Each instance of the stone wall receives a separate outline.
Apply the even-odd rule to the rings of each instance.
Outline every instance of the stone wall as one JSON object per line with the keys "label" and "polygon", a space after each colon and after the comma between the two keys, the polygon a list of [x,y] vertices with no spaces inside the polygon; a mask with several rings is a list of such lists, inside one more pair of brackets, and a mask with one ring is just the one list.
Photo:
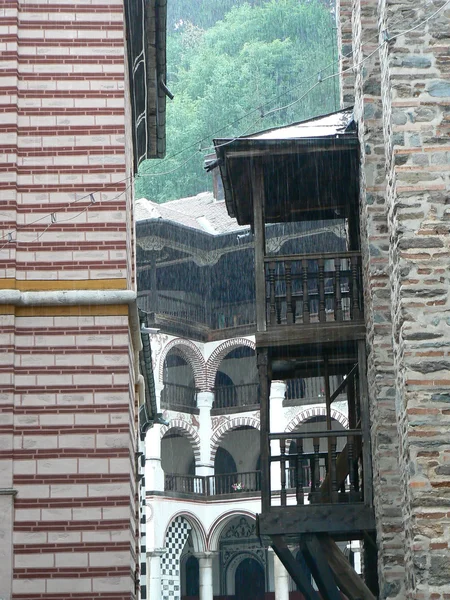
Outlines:
{"label": "stone wall", "polygon": [[403,565],[402,500],[399,482],[398,455],[398,437],[395,414],[395,379],[392,348],[391,308],[389,282],[389,242],[385,201],[384,143],[381,118],[380,71],[377,49],[378,44],[376,2],[355,0],[353,4],[353,57],[356,77],[355,96],[355,117],[358,123],[360,141],[361,167],[360,205],[361,209],[361,242],[364,261],[364,277],[369,399],[371,414],[374,501],[377,518],[378,570],[381,598],[403,598]]}
{"label": "stone wall", "polygon": [[[412,598],[444,598],[450,587],[450,523],[447,516],[450,504],[449,433],[450,424],[448,406],[450,387],[448,348],[450,341],[449,255],[450,241],[447,204],[450,198],[450,82],[450,6],[432,16],[445,2],[400,2],[394,5],[386,2],[380,5],[380,25],[388,41],[381,48],[382,74],[383,118],[386,152],[388,223],[389,227],[393,331],[398,419],[401,441],[400,457],[404,490],[405,551],[407,572],[406,583],[408,596]],[[411,32],[400,33],[414,27]]]}
{"label": "stone wall", "polygon": [[450,6],[442,2],[353,0],[353,38],[356,73],[356,113],[361,141],[362,187],[361,200],[368,336],[368,371],[371,396],[375,499],[379,553],[380,598],[445,599],[450,588],[450,523],[449,410],[450,386],[448,349],[450,345],[449,274],[450,238],[449,234],[450,154],[449,138],[450,126]]}

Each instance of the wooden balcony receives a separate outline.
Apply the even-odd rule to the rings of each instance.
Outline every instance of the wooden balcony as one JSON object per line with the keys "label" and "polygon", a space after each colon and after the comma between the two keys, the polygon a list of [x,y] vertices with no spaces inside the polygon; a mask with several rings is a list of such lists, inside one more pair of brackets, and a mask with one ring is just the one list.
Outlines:
{"label": "wooden balcony", "polygon": [[145,290],[138,293],[138,304],[141,309],[149,314],[152,326],[160,327],[170,333],[204,341],[211,341],[241,335],[247,335],[254,332],[256,326],[255,305],[254,301],[248,302],[240,302],[216,303],[207,306],[201,302],[178,298],[167,293],[158,292],[153,299],[150,292]]}
{"label": "wooden balcony", "polygon": [[165,381],[161,396],[161,407],[165,409],[174,410],[178,410],[183,412],[198,413],[196,402],[196,388],[179,384],[166,383]]}
{"label": "wooden balcony", "polygon": [[207,476],[203,476],[172,474],[165,474],[165,492],[169,493],[176,496],[193,496],[199,499],[214,498],[220,496],[235,497],[236,500],[246,497],[253,497],[260,494],[261,486],[261,471],[250,471],[252,472],[235,473]]}
{"label": "wooden balcony", "polygon": [[[287,540],[296,538],[299,534],[328,533],[336,539],[360,539],[363,531],[370,531],[374,529],[370,467],[364,459],[362,450],[363,430],[356,429],[303,433],[297,432],[269,434],[270,446],[278,451],[269,456],[270,471],[262,473],[262,512],[259,516],[259,534],[268,541],[273,535],[283,535]],[[280,493],[274,493],[274,476],[280,479]],[[291,450],[294,441],[295,451]]]}
{"label": "wooden balcony", "polygon": [[265,295],[265,311],[260,313],[258,324],[257,343],[262,346],[271,346],[295,342],[302,343],[330,341],[337,337],[341,339],[356,339],[364,335],[364,327],[362,295],[361,258],[359,252],[332,253],[282,256],[265,256],[264,261]]}
{"label": "wooden balcony", "polygon": [[213,411],[215,412],[219,411],[226,412],[230,411],[230,409],[245,410],[259,405],[258,387],[258,383],[246,384],[225,386],[221,386],[214,388],[214,398]]}

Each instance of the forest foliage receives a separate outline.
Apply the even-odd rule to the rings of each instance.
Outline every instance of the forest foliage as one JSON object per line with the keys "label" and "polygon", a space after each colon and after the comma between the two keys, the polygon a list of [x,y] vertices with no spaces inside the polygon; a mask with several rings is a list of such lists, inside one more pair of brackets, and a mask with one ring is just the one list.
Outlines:
{"label": "forest foliage", "polygon": [[255,0],[244,2],[233,0],[169,0],[167,49],[168,53],[168,87],[174,94],[174,100],[167,103],[167,157],[161,161],[146,161],[141,167],[136,184],[136,194],[158,202],[189,196],[211,188],[211,177],[203,169],[204,157],[213,151],[211,139],[237,136],[301,120],[336,110],[338,106],[338,77],[326,78],[337,71],[335,21],[331,7],[316,0]]}

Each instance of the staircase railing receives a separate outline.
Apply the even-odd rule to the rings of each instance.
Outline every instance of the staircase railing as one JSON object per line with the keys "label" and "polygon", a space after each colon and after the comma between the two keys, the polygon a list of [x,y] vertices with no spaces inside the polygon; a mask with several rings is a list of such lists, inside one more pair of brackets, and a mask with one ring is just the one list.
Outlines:
{"label": "staircase railing", "polygon": [[[270,457],[270,462],[279,465],[280,473],[280,492],[281,506],[286,506],[288,490],[294,489],[296,493],[297,504],[302,505],[306,503],[322,503],[363,502],[361,481],[363,476],[361,456],[362,444],[362,431],[358,429],[307,433],[295,432],[268,435],[272,445],[279,444],[279,452]],[[295,450],[292,451],[291,441],[295,441]],[[303,452],[312,446],[312,451]],[[286,453],[288,447],[290,451]]]}

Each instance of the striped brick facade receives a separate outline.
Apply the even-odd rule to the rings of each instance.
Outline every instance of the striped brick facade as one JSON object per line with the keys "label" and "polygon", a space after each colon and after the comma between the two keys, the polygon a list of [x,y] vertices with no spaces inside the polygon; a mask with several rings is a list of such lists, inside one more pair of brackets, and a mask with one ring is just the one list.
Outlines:
{"label": "striped brick facade", "polygon": [[80,599],[127,600],[135,598],[137,572],[135,446],[136,435],[135,388],[136,367],[130,318],[134,283],[130,168],[131,156],[125,156],[125,104],[123,11],[122,0],[3,0],[0,9],[0,59],[3,71],[0,80],[0,238],[0,420],[0,596],[5,600]]}

